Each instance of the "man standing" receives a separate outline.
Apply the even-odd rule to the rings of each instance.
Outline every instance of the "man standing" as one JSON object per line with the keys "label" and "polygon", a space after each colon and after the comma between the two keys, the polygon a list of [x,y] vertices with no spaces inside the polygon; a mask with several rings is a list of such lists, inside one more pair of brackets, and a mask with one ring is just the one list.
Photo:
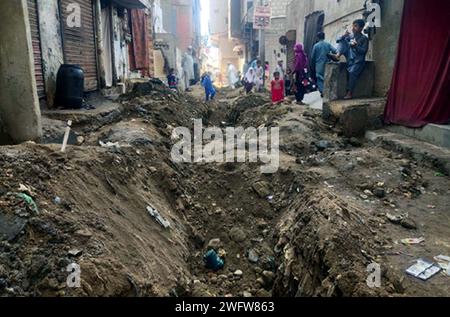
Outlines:
{"label": "man standing", "polygon": [[233,64],[229,63],[228,64],[227,74],[230,88],[234,90],[237,82],[238,82],[237,72],[235,67]]}
{"label": "man standing", "polygon": [[347,94],[343,99],[352,99],[354,90],[359,79],[365,67],[367,54],[369,45],[369,41],[367,37],[362,34],[365,25],[365,21],[361,19],[353,21],[352,32],[353,34],[347,31],[343,36],[338,39],[338,53],[336,57],[340,58],[343,54],[346,58],[347,62],[347,68],[349,75],[347,90]]}
{"label": "man standing", "polygon": [[261,92],[262,88],[263,88],[265,72],[261,62],[259,59],[257,62],[257,66],[255,72],[255,82],[256,90],[257,92]]}
{"label": "man standing", "polygon": [[191,91],[191,80],[195,80],[194,67],[194,62],[192,54],[193,48],[192,50],[192,46],[189,46],[183,56],[182,61],[183,76],[185,85],[185,90],[187,91]]}
{"label": "man standing", "polygon": [[314,45],[311,57],[311,68],[315,73],[317,81],[317,85],[321,94],[323,95],[324,83],[325,69],[326,65],[330,60],[330,53],[335,54],[339,53],[336,48],[335,48],[329,43],[325,41],[325,33],[319,32],[317,36],[318,42]]}

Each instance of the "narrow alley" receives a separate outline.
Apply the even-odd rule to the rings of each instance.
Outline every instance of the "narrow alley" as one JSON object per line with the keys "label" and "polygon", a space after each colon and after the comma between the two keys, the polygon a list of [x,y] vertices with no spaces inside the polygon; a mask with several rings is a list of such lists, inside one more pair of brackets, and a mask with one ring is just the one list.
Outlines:
{"label": "narrow alley", "polygon": [[[441,41],[429,49],[430,59],[425,59],[408,33],[412,28],[412,10],[420,8],[419,0],[389,1],[350,1],[332,6],[320,1],[281,1],[153,0],[82,0],[78,1],[24,0],[0,3],[0,20],[14,24],[15,36],[8,31],[0,36],[0,297],[193,297],[246,298],[317,297],[449,297],[450,291],[450,159],[448,94],[449,56]],[[437,7],[421,17],[440,23],[447,21],[449,2],[436,0]],[[415,90],[405,90],[412,71],[421,71],[424,77]],[[370,24],[370,5],[380,9],[381,26]],[[62,24],[73,15],[76,24],[77,7],[81,14],[81,30]],[[420,63],[409,66],[403,61],[414,46]],[[450,27],[435,35],[450,38]],[[341,50],[347,35],[350,53]],[[75,4],[73,12],[64,8]]]}

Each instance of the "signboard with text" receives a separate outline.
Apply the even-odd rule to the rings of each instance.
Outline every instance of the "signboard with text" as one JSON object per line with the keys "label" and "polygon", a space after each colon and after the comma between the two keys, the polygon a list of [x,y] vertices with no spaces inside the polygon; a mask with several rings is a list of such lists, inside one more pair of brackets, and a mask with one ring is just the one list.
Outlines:
{"label": "signboard with text", "polygon": [[254,29],[268,29],[270,26],[271,17],[272,11],[270,6],[257,6],[255,7],[254,20]]}

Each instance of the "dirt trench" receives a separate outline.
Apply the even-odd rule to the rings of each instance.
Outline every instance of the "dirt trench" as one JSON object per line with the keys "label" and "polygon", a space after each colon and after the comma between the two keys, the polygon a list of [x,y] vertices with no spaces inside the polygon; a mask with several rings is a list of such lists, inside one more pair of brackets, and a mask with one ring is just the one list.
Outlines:
{"label": "dirt trench", "polygon": [[[1,219],[0,268],[0,295],[7,296],[323,296],[435,295],[449,294],[446,282],[440,278],[423,285],[405,277],[403,270],[411,260],[411,252],[396,242],[407,235],[427,234],[426,248],[415,250],[413,255],[449,253],[447,220],[450,201],[437,197],[448,194],[449,178],[437,176],[426,162],[416,162],[403,155],[386,151],[376,145],[340,137],[338,129],[323,124],[319,113],[290,103],[274,107],[264,95],[243,96],[220,92],[215,103],[205,104],[196,96],[176,95],[164,89],[152,87],[147,91],[132,94],[121,101],[124,110],[120,119],[97,125],[101,120],[74,127],[77,133],[84,135],[84,144],[69,147],[67,153],[59,153],[57,145],[26,144],[0,148],[0,215]],[[185,164],[174,163],[170,158],[173,128],[182,126],[192,128],[193,120],[202,118],[204,126],[280,127],[280,168],[276,174],[262,174],[258,163]],[[209,247],[215,249],[225,260],[225,267],[217,272],[205,268],[203,256]],[[367,264],[382,263],[382,286],[371,289],[367,283]],[[416,226],[407,230],[386,220],[387,213],[408,212]],[[74,263],[81,267],[80,288],[68,287],[68,265]],[[148,214],[149,205],[171,224],[167,229]],[[38,212],[18,197],[17,193],[26,193],[36,201]],[[99,140],[108,145],[99,147]],[[433,214],[426,213],[433,206]]]}

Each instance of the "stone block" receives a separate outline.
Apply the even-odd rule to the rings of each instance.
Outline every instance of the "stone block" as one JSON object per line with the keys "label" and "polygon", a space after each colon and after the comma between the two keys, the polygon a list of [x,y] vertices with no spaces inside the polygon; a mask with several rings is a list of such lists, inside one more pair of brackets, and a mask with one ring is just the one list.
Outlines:
{"label": "stone block", "polygon": [[[347,92],[347,84],[348,80],[347,63],[330,63],[326,65],[324,91],[324,96],[325,100],[333,101],[334,100],[343,99]],[[374,86],[374,81],[375,65],[373,61],[368,61],[354,92],[354,98],[369,98],[373,96]]]}

